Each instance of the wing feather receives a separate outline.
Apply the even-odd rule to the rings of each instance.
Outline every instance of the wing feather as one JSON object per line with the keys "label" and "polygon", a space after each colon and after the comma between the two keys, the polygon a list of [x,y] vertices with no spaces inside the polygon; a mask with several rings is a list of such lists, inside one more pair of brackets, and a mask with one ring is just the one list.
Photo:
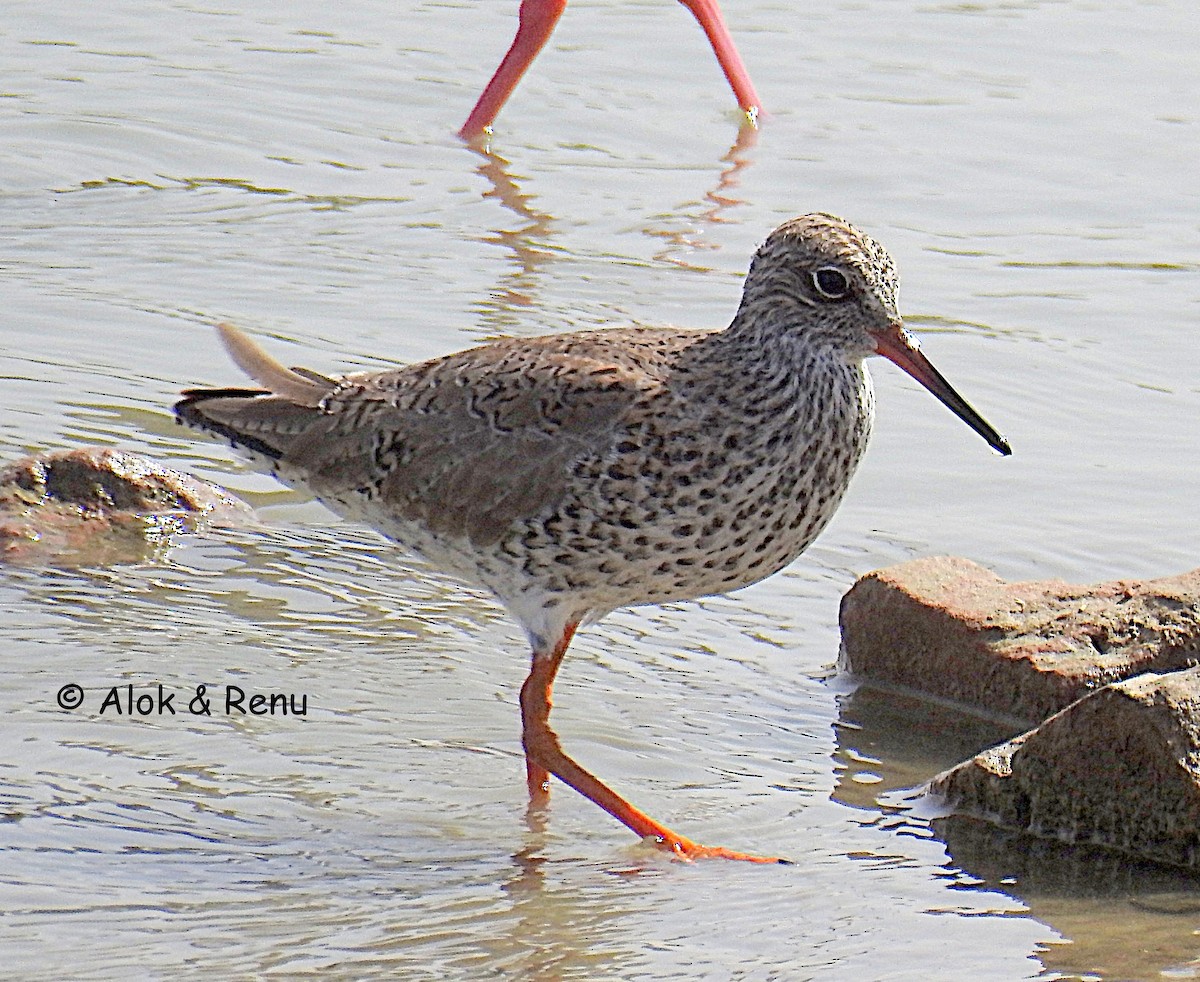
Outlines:
{"label": "wing feather", "polygon": [[350,500],[375,501],[395,517],[420,524],[438,535],[467,538],[481,546],[497,542],[515,523],[531,518],[565,497],[577,459],[607,450],[624,432],[635,405],[661,396],[672,353],[688,341],[688,333],[646,330],[586,333],[503,341],[394,371],[355,374],[338,381],[308,370],[285,368],[234,327],[221,325],[221,337],[235,362],[268,390],[191,390],[175,409],[183,420],[217,432],[273,460],[282,479],[303,485],[335,507]]}

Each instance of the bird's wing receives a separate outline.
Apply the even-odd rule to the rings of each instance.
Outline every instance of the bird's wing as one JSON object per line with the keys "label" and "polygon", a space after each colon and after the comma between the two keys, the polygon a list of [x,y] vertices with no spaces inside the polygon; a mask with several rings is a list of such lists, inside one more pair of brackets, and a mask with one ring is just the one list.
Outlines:
{"label": "bird's wing", "polygon": [[331,503],[364,497],[376,500],[398,518],[416,522],[441,535],[466,537],[479,546],[496,542],[514,522],[534,516],[565,495],[575,460],[604,450],[616,440],[635,405],[663,394],[663,368],[680,341],[675,333],[645,331],[645,352],[630,354],[629,332],[602,332],[500,342],[398,370],[330,380],[310,371],[284,368],[240,332],[223,327],[223,337],[239,365],[268,390],[191,390],[175,409],[181,417],[272,459],[282,477],[305,485]]}

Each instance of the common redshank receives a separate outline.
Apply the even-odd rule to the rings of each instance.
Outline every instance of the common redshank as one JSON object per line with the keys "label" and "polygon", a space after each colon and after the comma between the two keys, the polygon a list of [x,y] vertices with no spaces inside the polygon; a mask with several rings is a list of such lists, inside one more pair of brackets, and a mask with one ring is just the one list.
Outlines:
{"label": "common redshank", "polygon": [[[462,137],[470,139],[489,130],[497,115],[552,33],[566,6],[567,0],[521,0],[518,29],[510,48],[459,132]],[[753,123],[761,112],[761,103],[722,16],[717,0],[679,0],[694,16],[705,32],[721,67],[741,108]]]}
{"label": "common redshank", "polygon": [[490,590],[524,629],[532,647],[532,667],[520,693],[528,789],[535,804],[545,799],[553,774],[642,837],[679,856],[777,861],[693,842],[638,810],[566,755],[549,723],[553,682],[574,631],[619,607],[675,601],[731,591],[765,578],[795,560],[830,520],[868,443],[875,398],[864,358],[881,353],[922,384],[1002,455],[1010,446],[929,363],[897,313],[894,263],[880,245],[845,221],[823,213],[786,221],[767,238],[752,260],[739,310],[723,331],[633,328],[506,339],[405,368],[336,378],[280,365],[242,332],[223,324],[218,331],[233,361],[264,388],[191,389],[174,409],[181,420],[227,437],[288,483],[308,490],[335,511],[365,522],[461,578]]}

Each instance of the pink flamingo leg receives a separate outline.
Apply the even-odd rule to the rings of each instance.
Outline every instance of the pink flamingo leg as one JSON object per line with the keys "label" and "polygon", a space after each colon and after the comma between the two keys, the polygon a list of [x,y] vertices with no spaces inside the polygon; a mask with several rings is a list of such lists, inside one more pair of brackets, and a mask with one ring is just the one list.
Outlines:
{"label": "pink flamingo leg", "polygon": [[752,120],[756,120],[762,109],[760,100],[723,19],[717,0],[679,0],[683,5],[688,8],[704,30],[726,77],[733,90],[739,106]]}
{"label": "pink flamingo leg", "polygon": [[465,140],[480,135],[488,129],[526,71],[551,35],[566,6],[566,0],[521,0],[518,31],[511,46],[459,133]]}
{"label": "pink flamingo leg", "polygon": [[[470,140],[487,131],[519,82],[551,35],[565,8],[567,0],[521,0],[518,31],[510,48],[459,132],[460,137]],[[716,56],[741,108],[753,123],[761,113],[761,103],[722,16],[717,0],[679,0],[691,12],[705,32]]]}

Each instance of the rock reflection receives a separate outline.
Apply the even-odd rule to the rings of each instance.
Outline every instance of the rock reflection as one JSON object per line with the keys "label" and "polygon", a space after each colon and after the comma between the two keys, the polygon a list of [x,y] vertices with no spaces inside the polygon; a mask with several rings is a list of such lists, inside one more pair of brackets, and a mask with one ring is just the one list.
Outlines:
{"label": "rock reflection", "polygon": [[[966,817],[952,816],[930,821],[932,832],[945,843],[952,869],[962,877],[963,888],[1001,891],[1028,907],[1029,915],[1062,933],[1065,943],[1044,949],[1039,955],[1048,971],[1111,980],[1145,977],[1147,965],[1170,977],[1200,977],[1200,950],[1195,929],[1200,908],[1200,880],[1184,871],[1155,866],[1100,849],[1034,839]],[[982,718],[908,694],[863,685],[843,697],[837,729],[839,774],[832,798],[857,810],[896,813],[896,803],[880,799],[895,791],[918,788],[942,770],[1016,734],[1013,725]],[[904,821],[922,823],[926,820],[908,814]]]}
{"label": "rock reflection", "polygon": [[879,795],[922,785],[934,775],[989,746],[1005,741],[1022,730],[1017,726],[965,713],[959,708],[922,699],[907,693],[864,685],[842,698],[837,728],[838,748],[834,755],[839,767],[833,799],[855,808],[877,809]]}
{"label": "rock reflection", "polygon": [[1164,977],[1189,978],[1200,976],[1200,945],[1195,934],[1200,906],[1200,880],[1184,871],[1158,867],[1093,847],[1045,841],[1000,830],[971,818],[954,816],[933,821],[934,830],[944,842],[955,866],[1026,904],[1030,915],[1058,930],[1070,943],[1046,949],[1040,956],[1046,968],[1069,975],[1118,980],[1144,977],[1149,965]]}

